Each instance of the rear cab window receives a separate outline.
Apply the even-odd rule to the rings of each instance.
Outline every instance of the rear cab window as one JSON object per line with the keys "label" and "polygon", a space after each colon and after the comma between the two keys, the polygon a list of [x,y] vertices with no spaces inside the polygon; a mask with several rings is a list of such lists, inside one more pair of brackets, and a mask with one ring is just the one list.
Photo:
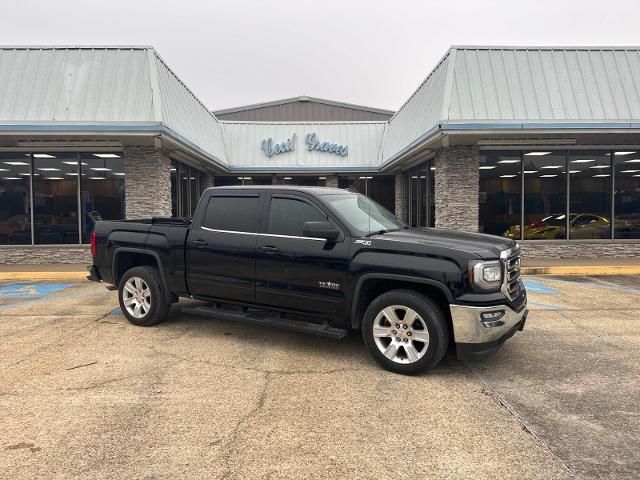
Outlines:
{"label": "rear cab window", "polygon": [[258,214],[260,207],[260,198],[258,194],[241,195],[223,194],[216,194],[211,196],[208,202],[202,226],[207,229],[226,231],[256,233],[259,225]]}

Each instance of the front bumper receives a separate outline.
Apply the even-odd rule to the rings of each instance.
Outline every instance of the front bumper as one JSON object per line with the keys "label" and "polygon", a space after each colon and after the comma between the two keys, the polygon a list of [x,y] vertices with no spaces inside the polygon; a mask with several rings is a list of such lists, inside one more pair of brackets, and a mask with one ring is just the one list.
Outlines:
{"label": "front bumper", "polygon": [[497,351],[504,342],[518,331],[524,328],[528,312],[526,301],[518,312],[506,305],[478,307],[462,305],[450,305],[454,337],[459,358],[476,358],[483,357]]}

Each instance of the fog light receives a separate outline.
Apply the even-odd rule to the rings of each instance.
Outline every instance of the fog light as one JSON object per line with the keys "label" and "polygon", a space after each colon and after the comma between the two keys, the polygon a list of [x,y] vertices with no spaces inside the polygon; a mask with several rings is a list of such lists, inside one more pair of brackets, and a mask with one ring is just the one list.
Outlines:
{"label": "fog light", "polygon": [[481,313],[481,317],[483,321],[493,321],[498,320],[503,317],[505,313],[503,309],[498,311],[486,312]]}
{"label": "fog light", "polygon": [[497,311],[485,312],[481,313],[481,321],[484,327],[488,328],[495,327],[503,326],[505,324],[501,319],[505,314],[504,310]]}

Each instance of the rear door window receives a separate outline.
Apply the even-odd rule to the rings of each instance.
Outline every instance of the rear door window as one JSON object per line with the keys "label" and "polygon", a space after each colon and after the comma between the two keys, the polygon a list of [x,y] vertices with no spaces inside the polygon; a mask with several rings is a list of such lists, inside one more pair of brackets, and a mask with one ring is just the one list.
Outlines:
{"label": "rear door window", "polygon": [[304,222],[315,221],[327,221],[327,216],[317,208],[305,201],[293,198],[283,197],[272,197],[270,207],[268,227],[267,233],[272,234],[303,237]]}
{"label": "rear door window", "polygon": [[210,229],[219,230],[256,233],[258,229],[258,224],[259,196],[216,196],[211,197],[207,205],[203,226]]}

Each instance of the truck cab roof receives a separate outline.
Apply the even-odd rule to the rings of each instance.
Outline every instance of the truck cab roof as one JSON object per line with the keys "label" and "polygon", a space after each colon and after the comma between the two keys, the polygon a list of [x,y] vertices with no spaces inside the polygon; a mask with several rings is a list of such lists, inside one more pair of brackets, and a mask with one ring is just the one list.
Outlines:
{"label": "truck cab roof", "polygon": [[331,195],[349,193],[356,193],[349,190],[335,187],[302,186],[292,185],[252,185],[250,186],[220,186],[207,188],[207,191],[212,190],[212,191],[229,190],[285,190],[293,192],[303,192],[311,194],[315,196]]}

